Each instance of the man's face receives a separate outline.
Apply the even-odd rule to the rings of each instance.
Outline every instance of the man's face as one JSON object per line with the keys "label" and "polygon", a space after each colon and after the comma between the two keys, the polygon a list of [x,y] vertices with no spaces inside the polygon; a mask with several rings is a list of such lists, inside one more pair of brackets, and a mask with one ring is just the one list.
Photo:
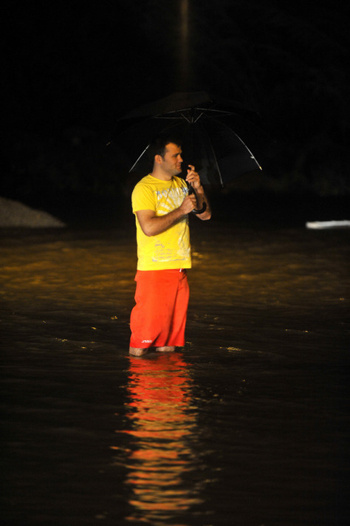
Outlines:
{"label": "man's face", "polygon": [[173,143],[169,143],[166,147],[166,152],[162,158],[161,164],[162,170],[171,176],[178,175],[181,171],[181,167],[183,160],[181,156],[182,152],[181,148],[177,145]]}

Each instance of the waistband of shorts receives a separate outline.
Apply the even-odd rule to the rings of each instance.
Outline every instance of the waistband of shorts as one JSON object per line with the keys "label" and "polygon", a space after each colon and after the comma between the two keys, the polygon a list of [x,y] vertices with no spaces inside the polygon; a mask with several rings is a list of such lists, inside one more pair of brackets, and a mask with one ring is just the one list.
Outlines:
{"label": "waistband of shorts", "polygon": [[181,273],[186,274],[188,269],[184,268],[181,268],[177,269],[165,269],[147,270],[137,270],[137,273],[145,274],[153,272],[156,273],[167,273],[176,274]]}

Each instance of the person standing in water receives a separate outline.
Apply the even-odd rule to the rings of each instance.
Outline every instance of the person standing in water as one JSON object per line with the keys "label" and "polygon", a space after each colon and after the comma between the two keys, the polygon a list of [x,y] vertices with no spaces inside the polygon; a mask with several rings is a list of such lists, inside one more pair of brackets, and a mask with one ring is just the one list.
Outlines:
{"label": "person standing in water", "polygon": [[[191,252],[189,228],[189,214],[194,211],[199,219],[208,221],[211,217],[211,210],[198,174],[193,166],[189,164],[186,181],[179,176],[183,162],[181,146],[176,139],[168,137],[157,137],[150,146],[149,150],[153,160],[153,171],[137,183],[132,194],[132,208],[135,215],[138,259],[137,263],[135,305],[131,312],[130,321],[131,334],[129,351],[132,356],[143,356],[151,347],[160,352],[172,352],[177,347],[183,347],[185,343],[185,330],[189,297],[189,289],[186,270],[191,268]],[[194,193],[190,192],[189,188],[193,189]]]}

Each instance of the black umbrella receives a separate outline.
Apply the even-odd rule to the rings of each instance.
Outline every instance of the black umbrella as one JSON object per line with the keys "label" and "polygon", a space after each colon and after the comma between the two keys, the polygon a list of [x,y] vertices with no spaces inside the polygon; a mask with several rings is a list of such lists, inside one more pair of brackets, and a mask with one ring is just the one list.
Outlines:
{"label": "black umbrella", "polygon": [[126,154],[130,172],[134,171],[140,173],[147,172],[151,167],[150,161],[147,155],[147,150],[153,137],[162,133],[175,135],[180,138],[184,155],[184,169],[189,164],[193,164],[200,175],[202,183],[213,186],[222,186],[237,177],[251,171],[262,168],[242,137],[237,134],[234,128],[247,129],[253,130],[254,126],[246,117],[250,113],[234,104],[223,104],[213,100],[206,92],[194,92],[190,93],[174,93],[169,96],[138,108],[123,116],[118,124],[126,129],[118,134],[117,143],[121,150]]}

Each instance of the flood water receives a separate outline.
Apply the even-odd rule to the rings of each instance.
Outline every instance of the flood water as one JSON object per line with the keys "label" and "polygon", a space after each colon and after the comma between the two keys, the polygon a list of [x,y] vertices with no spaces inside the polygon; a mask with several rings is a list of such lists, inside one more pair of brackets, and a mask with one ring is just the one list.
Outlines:
{"label": "flood water", "polygon": [[349,347],[349,230],[310,231],[303,228],[250,228],[230,226],[214,222],[192,225],[194,268],[189,273],[191,292],[185,349],[168,355],[150,354],[141,358],[128,357],[129,315],[133,302],[136,253],[133,227],[95,231],[73,230],[3,232],[1,246],[2,434],[2,525],[78,525],[267,526],[349,525],[348,459]]}

